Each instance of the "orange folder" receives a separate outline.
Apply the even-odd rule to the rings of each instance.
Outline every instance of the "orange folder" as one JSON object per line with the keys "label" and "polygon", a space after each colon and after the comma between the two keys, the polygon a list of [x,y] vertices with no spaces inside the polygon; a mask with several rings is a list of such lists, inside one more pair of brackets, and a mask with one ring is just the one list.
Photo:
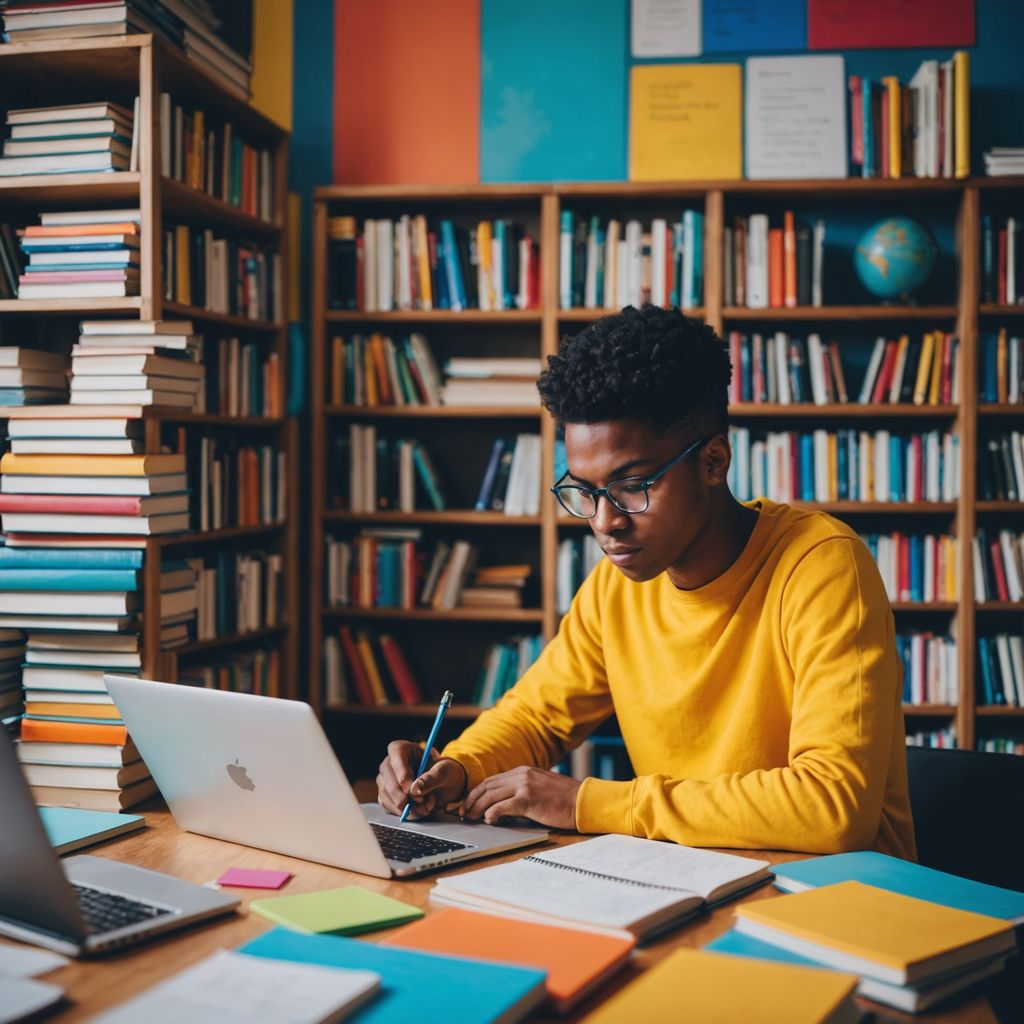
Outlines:
{"label": "orange folder", "polygon": [[567,1012],[630,960],[635,941],[630,935],[619,936],[517,920],[453,908],[445,908],[401,929],[379,943],[428,953],[480,959],[537,968],[548,972],[546,984],[549,999],[559,1013]]}

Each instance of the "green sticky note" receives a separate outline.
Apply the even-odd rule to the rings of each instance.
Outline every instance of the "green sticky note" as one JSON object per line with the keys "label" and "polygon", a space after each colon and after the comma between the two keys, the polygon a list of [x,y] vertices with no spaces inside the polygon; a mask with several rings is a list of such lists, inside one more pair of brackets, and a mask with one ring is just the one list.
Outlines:
{"label": "green sticky note", "polygon": [[400,925],[425,916],[423,911],[406,903],[354,886],[288,896],[273,897],[251,901],[248,905],[252,911],[273,922],[303,933],[331,933],[341,935],[353,935]]}

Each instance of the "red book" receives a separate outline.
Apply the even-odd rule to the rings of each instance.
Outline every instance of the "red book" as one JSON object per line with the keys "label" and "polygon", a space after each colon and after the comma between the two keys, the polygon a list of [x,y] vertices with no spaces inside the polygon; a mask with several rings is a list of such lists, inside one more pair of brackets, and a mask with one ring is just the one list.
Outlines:
{"label": "red book", "polygon": [[793,211],[787,210],[784,214],[784,223],[783,238],[784,252],[783,271],[784,303],[786,307],[791,308],[797,306],[797,266],[795,220]]}
{"label": "red book", "polygon": [[998,292],[997,301],[1001,304],[1007,304],[1007,272],[1008,250],[1008,232],[1006,227],[999,230],[998,243],[997,286]]}
{"label": "red book", "polygon": [[342,626],[340,630],[340,638],[347,665],[354,684],[359,703],[365,706],[371,706],[376,703],[362,659],[357,649],[349,626]]}
{"label": "red book", "polygon": [[421,690],[401,649],[397,643],[390,635],[382,634],[379,639],[380,649],[398,693],[400,700],[407,705],[412,706],[422,703],[423,699]]}
{"label": "red book", "polygon": [[764,355],[765,351],[762,334],[758,333],[752,334],[751,349],[752,379],[752,402],[762,402],[766,400],[766,391]]}
{"label": "red book", "polygon": [[1009,601],[1009,594],[1001,547],[997,539],[990,542],[989,547],[998,598],[1001,601]]}
{"label": "red book", "polygon": [[746,300],[747,222],[744,217],[737,217],[734,222],[735,263],[734,270],[735,304],[739,306],[746,306]]}
{"label": "red book", "polygon": [[784,304],[784,249],[783,230],[779,228],[771,228],[768,233],[769,306],[773,308],[781,308]]}
{"label": "red book", "polygon": [[942,404],[950,403],[952,395],[952,363],[953,337],[952,333],[945,333],[943,340],[943,346],[940,385]]}
{"label": "red book", "polygon": [[883,402],[891,386],[895,365],[898,347],[898,343],[894,340],[887,341],[883,358],[871,397],[871,403]]}
{"label": "red book", "polygon": [[863,112],[862,81],[860,76],[854,75],[849,77],[848,82],[850,97],[851,119],[851,160],[858,168],[864,164],[864,135]]}
{"label": "red book", "polygon": [[[0,512],[32,513],[91,514],[135,516],[153,514],[156,510],[171,504],[178,504],[177,496],[158,495],[154,496],[112,496],[49,494],[0,494]],[[175,502],[166,502],[167,497],[173,497]]]}

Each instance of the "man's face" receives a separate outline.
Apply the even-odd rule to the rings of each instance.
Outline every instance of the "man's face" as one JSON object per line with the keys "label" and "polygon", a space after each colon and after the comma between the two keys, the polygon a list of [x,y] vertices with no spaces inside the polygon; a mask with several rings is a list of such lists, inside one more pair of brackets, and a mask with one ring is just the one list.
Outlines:
{"label": "man's face", "polygon": [[[709,512],[710,486],[717,477],[713,471],[709,480],[704,447],[674,466],[649,488],[649,508],[639,515],[621,512],[604,495],[599,498],[596,515],[588,521],[596,538],[610,560],[630,579],[638,582],[652,579],[667,569],[684,563],[688,548],[703,529]],[[625,477],[647,477],[677,455],[695,437],[684,442],[676,435],[660,436],[648,425],[634,420],[616,420],[592,424],[568,424],[565,429],[567,463],[573,482],[598,489]]]}

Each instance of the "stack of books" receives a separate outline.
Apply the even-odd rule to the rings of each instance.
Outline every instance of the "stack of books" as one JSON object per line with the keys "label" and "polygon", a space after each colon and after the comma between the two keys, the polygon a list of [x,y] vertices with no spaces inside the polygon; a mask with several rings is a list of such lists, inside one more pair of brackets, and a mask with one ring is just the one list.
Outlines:
{"label": "stack of books", "polygon": [[979,444],[978,474],[979,478],[979,497],[983,500],[1020,501],[1024,495],[1024,433],[1020,430],[1005,430],[985,438],[983,447]]}
{"label": "stack of books", "polygon": [[543,638],[538,635],[512,637],[505,641],[493,644],[487,653],[472,696],[472,702],[481,707],[490,707],[514,685],[537,659],[543,647]]}
{"label": "stack of books", "polygon": [[849,79],[851,148],[852,161],[863,177],[897,178],[904,176],[931,178],[964,178],[970,174],[969,105],[969,53],[958,50],[948,61],[924,60],[907,85],[901,84],[897,76],[883,76],[878,83],[854,74]]}
{"label": "stack of books", "polygon": [[340,485],[338,493],[331,495],[335,503],[353,512],[360,513],[395,510],[409,512],[421,507],[443,512],[448,505],[434,462],[426,446],[417,440],[400,439],[394,440],[378,436],[377,426],[353,423],[346,434],[336,436],[334,444],[334,480]]}
{"label": "stack of books", "polygon": [[131,165],[138,160],[133,150],[134,113],[114,103],[100,102],[51,107],[8,110],[6,122],[9,131],[0,160],[0,176],[123,171],[136,168]]}
{"label": "stack of books", "polygon": [[137,406],[160,405],[201,412],[205,398],[204,367],[197,359],[199,347],[192,335],[192,324],[187,321],[85,321],[80,324],[80,341],[74,347],[71,360],[70,402],[74,405],[105,406]]}
{"label": "stack of books", "polygon": [[960,393],[959,374],[959,338],[947,332],[935,331],[925,333],[920,341],[903,334],[898,340],[879,337],[876,341],[860,388],[859,403],[882,403],[945,404],[958,402]]}
{"label": "stack of books", "polygon": [[441,390],[441,404],[452,406],[493,406],[506,405],[537,406],[541,403],[536,381],[542,370],[542,361],[538,358],[494,357],[462,357],[447,360],[444,367],[447,378]]}
{"label": "stack of books", "polygon": [[40,214],[40,224],[26,226],[21,241],[22,249],[28,257],[26,271],[19,278],[18,299],[122,297],[139,294],[139,241],[141,217],[138,209],[88,211],[46,212]]}
{"label": "stack of books", "polygon": [[772,226],[768,215],[759,213],[735,218],[732,226],[723,228],[723,303],[728,306],[745,306],[749,308],[775,308],[823,305],[825,221],[819,218],[815,220],[813,227],[801,221],[791,209],[783,213],[782,224]]}
{"label": "stack of books", "polygon": [[978,642],[978,659],[980,671],[978,676],[977,691],[978,703],[989,706],[1000,705],[1015,707],[1024,707],[1024,637],[1003,632],[991,636],[979,637]]}
{"label": "stack of books", "polygon": [[441,377],[425,335],[413,333],[396,341],[385,335],[376,333],[368,336],[356,334],[347,340],[339,336],[332,339],[329,396],[331,404],[379,405],[398,406],[440,405]]}
{"label": "stack of books", "polygon": [[647,304],[691,308],[703,303],[703,213],[686,210],[679,221],[671,223],[665,218],[654,218],[648,230],[638,219],[622,221],[612,218],[606,224],[597,216],[578,219],[573,211],[563,210],[560,221],[559,302],[561,308],[603,308],[617,310],[630,305],[637,307]]}
{"label": "stack of books", "polygon": [[1014,176],[1024,174],[1024,148],[1016,147],[994,147],[984,152],[985,173],[990,176]]}
{"label": "stack of books", "polygon": [[1006,328],[1000,328],[997,333],[981,338],[981,360],[979,372],[980,401],[984,403],[1024,404],[1024,336],[1009,337]]}
{"label": "stack of books", "polygon": [[0,628],[0,727],[16,733],[24,708],[21,676],[25,647],[25,636],[20,630],[9,628]]}
{"label": "stack of books", "polygon": [[13,346],[0,347],[0,406],[20,406],[33,404],[61,402],[67,396],[66,359],[58,354]]}
{"label": "stack of books", "polygon": [[413,706],[423,703],[423,694],[410,663],[401,647],[391,635],[343,626],[338,635],[325,637],[323,654],[328,707],[338,707],[352,702],[367,706],[397,703]]}
{"label": "stack of books", "polygon": [[915,705],[931,704],[946,705],[955,705],[959,703],[959,675],[956,637],[918,630],[907,633],[896,633],[897,652],[903,667],[903,703]]}
{"label": "stack of books", "polygon": [[461,607],[519,608],[524,607],[524,595],[532,574],[532,567],[527,564],[512,564],[481,567],[476,569],[467,585],[462,588],[459,601]]}
{"label": "stack of books", "polygon": [[282,605],[282,557],[279,553],[263,552],[247,553],[222,550],[212,556],[216,564],[209,566],[201,559],[188,560],[198,579],[196,638],[201,641],[220,636],[249,632],[279,624]]}
{"label": "stack of books", "polygon": [[540,509],[541,442],[539,434],[519,434],[515,439],[497,438],[493,444],[474,506],[476,511],[498,511],[510,516],[537,515]]}
{"label": "stack of books", "polygon": [[916,534],[895,531],[889,534],[862,533],[861,538],[876,561],[890,601],[917,602],[955,602],[958,598],[959,558],[956,537],[948,535]]}
{"label": "stack of books", "polygon": [[1019,602],[1024,600],[1024,535],[1004,528],[990,538],[986,529],[978,529],[973,545],[974,599],[979,603],[990,601],[1006,601]]}

